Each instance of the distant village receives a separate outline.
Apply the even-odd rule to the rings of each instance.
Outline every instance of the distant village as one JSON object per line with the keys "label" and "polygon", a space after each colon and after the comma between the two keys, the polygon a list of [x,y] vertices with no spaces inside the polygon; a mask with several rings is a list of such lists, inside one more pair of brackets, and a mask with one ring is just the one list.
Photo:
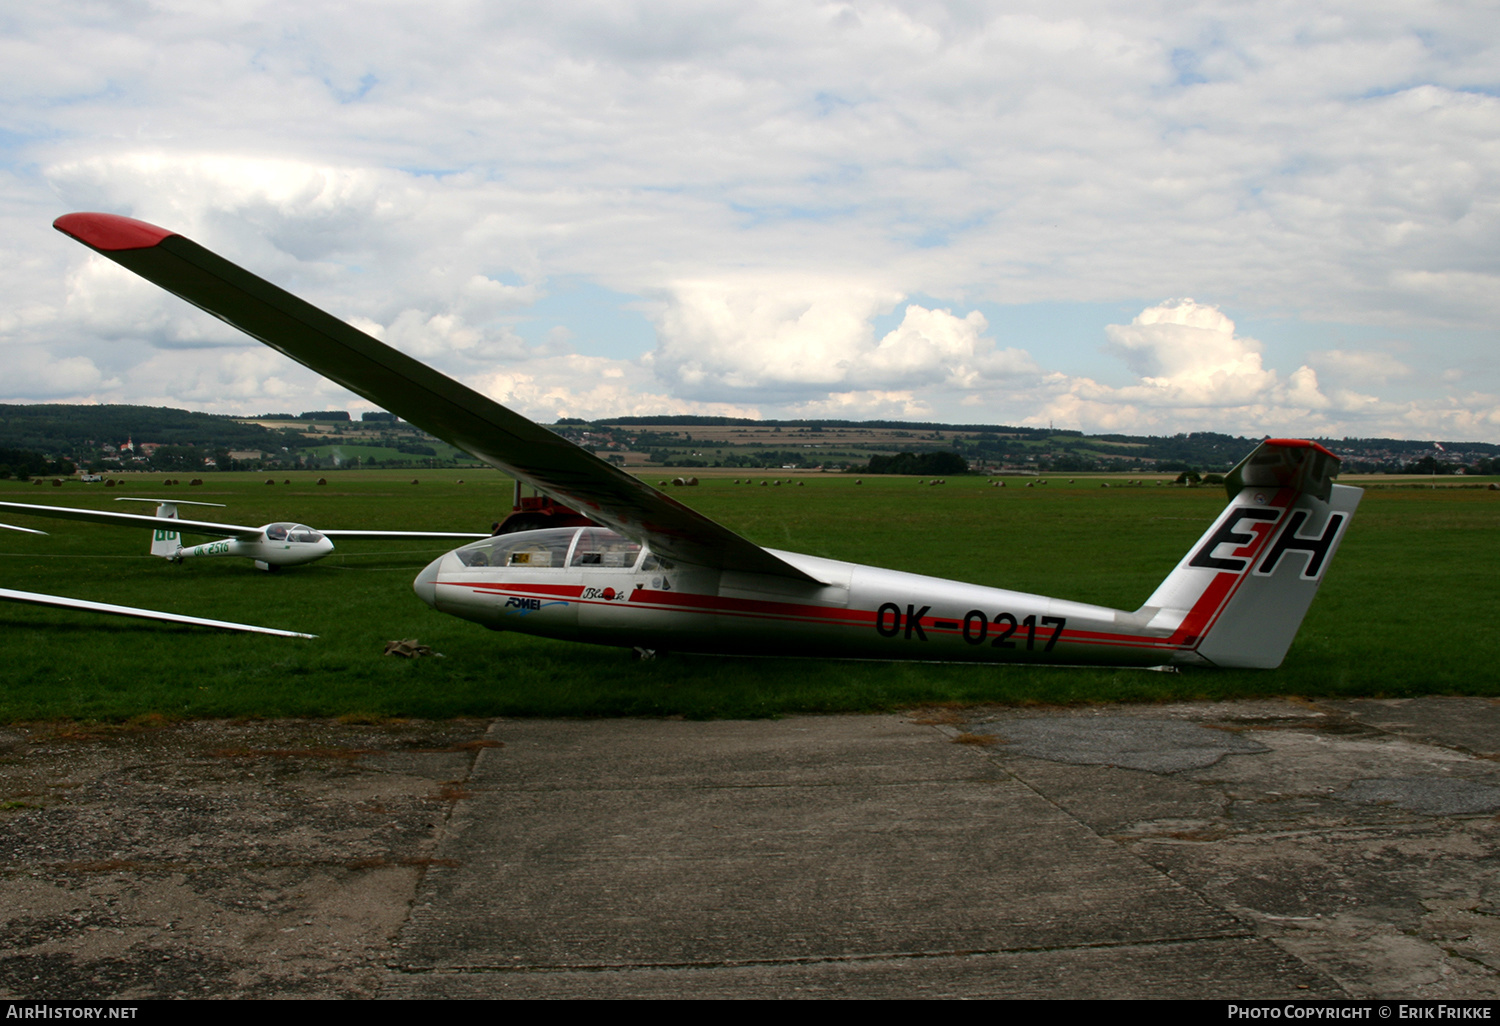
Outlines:
{"label": "distant village", "polygon": [[[921,473],[1223,473],[1260,440],[1206,432],[1167,436],[1095,435],[1049,428],[880,421],[771,421],[663,416],[624,418],[602,422],[562,419],[550,429],[615,465],[630,469],[673,468]],[[477,460],[386,412],[369,412],[356,419],[344,410],[229,417],[166,408],[118,405],[79,406],[51,405],[0,405],[0,479],[45,476],[98,476],[144,472],[192,473],[474,466]],[[1455,475],[1500,474],[1500,445],[1474,442],[1344,438],[1317,440],[1343,459],[1344,473]]]}

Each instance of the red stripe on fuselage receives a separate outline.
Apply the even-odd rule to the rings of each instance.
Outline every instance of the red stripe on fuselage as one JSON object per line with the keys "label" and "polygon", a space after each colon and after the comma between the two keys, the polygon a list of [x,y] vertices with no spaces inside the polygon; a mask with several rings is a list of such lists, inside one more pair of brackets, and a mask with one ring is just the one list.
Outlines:
{"label": "red stripe on fuselage", "polygon": [[[444,585],[466,588],[475,593],[498,595],[520,594],[569,599],[580,605],[596,605],[614,608],[630,608],[799,623],[821,623],[833,626],[862,627],[872,625],[878,616],[875,610],[728,597],[640,588],[632,590],[627,603],[581,599],[584,585],[552,585],[527,582],[484,582],[441,581]],[[1073,628],[1060,633],[1056,642],[1110,647],[1131,647],[1152,650],[1187,648],[1178,638],[1153,638],[1136,635],[1089,631]],[[957,638],[962,635],[962,628],[940,628],[932,626],[940,621],[955,622],[942,616],[926,616],[920,622],[924,633]]]}

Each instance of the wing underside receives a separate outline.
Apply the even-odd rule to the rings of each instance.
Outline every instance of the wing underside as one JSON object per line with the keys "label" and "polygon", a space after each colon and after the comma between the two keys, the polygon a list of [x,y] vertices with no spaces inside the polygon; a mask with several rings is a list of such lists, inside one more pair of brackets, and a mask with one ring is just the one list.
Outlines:
{"label": "wing underside", "polygon": [[806,573],[557,435],[184,238],[151,225],[115,215],[80,213],[59,217],[54,227],[107,257],[341,385],[596,520],[670,558],[700,565],[813,581]]}

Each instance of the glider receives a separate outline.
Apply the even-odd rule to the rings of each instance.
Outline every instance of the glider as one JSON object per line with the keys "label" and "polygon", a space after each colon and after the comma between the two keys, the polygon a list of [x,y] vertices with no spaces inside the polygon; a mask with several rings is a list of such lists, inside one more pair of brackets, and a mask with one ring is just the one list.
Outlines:
{"label": "glider", "polygon": [[[254,527],[181,519],[176,508],[181,505],[219,506],[223,504],[132,497],[115,500],[158,502],[155,516],[33,504],[0,502],[0,508],[28,515],[123,526],[147,527],[153,532],[150,554],[178,562],[191,557],[216,556],[237,556],[253,559],[257,568],[268,571],[313,562],[334,552],[334,538],[474,540],[489,537],[487,533],[345,530],[316,530],[298,523],[280,522]],[[215,541],[189,546],[181,544],[181,533],[197,533],[228,536]],[[174,521],[169,525],[161,523],[164,518]]]}
{"label": "glider", "polygon": [[[88,601],[47,594],[0,588],[0,600],[78,610],[207,627],[224,630],[257,633],[288,637],[315,638],[313,635],[257,626],[163,612],[134,607]],[[0,528],[32,534],[45,535],[43,531],[1,523]]]}
{"label": "glider", "polygon": [[165,229],[117,215],[75,212],[53,222],[63,233],[352,391],[513,476],[600,525],[514,532],[463,546],[433,561],[413,582],[417,594],[433,608],[497,629],[655,651],[985,662],[1133,665],[1196,665],[1273,668],[1281,663],[1345,533],[1362,491],[1332,483],[1340,461],[1322,446],[1299,439],[1266,439],[1226,478],[1229,505],[1140,609],[1126,611],[762,548],[547,430],[192,242]]}

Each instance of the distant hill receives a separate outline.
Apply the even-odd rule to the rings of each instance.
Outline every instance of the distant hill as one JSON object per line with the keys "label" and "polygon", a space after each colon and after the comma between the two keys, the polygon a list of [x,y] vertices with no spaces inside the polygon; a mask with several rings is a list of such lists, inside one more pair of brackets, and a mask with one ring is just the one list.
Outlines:
{"label": "distant hill", "polygon": [[[552,430],[622,465],[745,468],[846,468],[867,466],[874,455],[952,453],[982,471],[1022,468],[1055,471],[1173,471],[1224,472],[1261,440],[1204,431],[1163,436],[1100,434],[1036,427],[881,420],[774,420],[678,415],[612,418],[592,423],[565,417]],[[250,468],[254,463],[225,461],[224,452],[262,451],[277,454],[267,462],[332,468],[347,465],[400,465],[401,461],[435,464],[469,459],[388,414],[351,422],[340,410],[264,417],[272,426],[229,416],[138,405],[0,405],[0,446],[54,460],[69,459],[83,466],[114,458],[124,441],[162,447],[152,464],[191,469],[217,453],[221,469]],[[1428,441],[1369,438],[1315,439],[1343,459],[1345,472],[1389,472],[1452,473],[1463,467],[1479,473],[1496,473],[1500,444],[1445,441],[1440,449]],[[393,451],[352,461],[332,452],[337,446],[380,446]]]}
{"label": "distant hill", "polygon": [[137,444],[149,442],[161,445],[245,449],[287,445],[282,434],[254,424],[244,424],[231,417],[169,408],[128,405],[67,405],[61,404],[15,405],[0,404],[0,446],[58,454],[69,454],[106,445],[117,446],[132,438]]}

